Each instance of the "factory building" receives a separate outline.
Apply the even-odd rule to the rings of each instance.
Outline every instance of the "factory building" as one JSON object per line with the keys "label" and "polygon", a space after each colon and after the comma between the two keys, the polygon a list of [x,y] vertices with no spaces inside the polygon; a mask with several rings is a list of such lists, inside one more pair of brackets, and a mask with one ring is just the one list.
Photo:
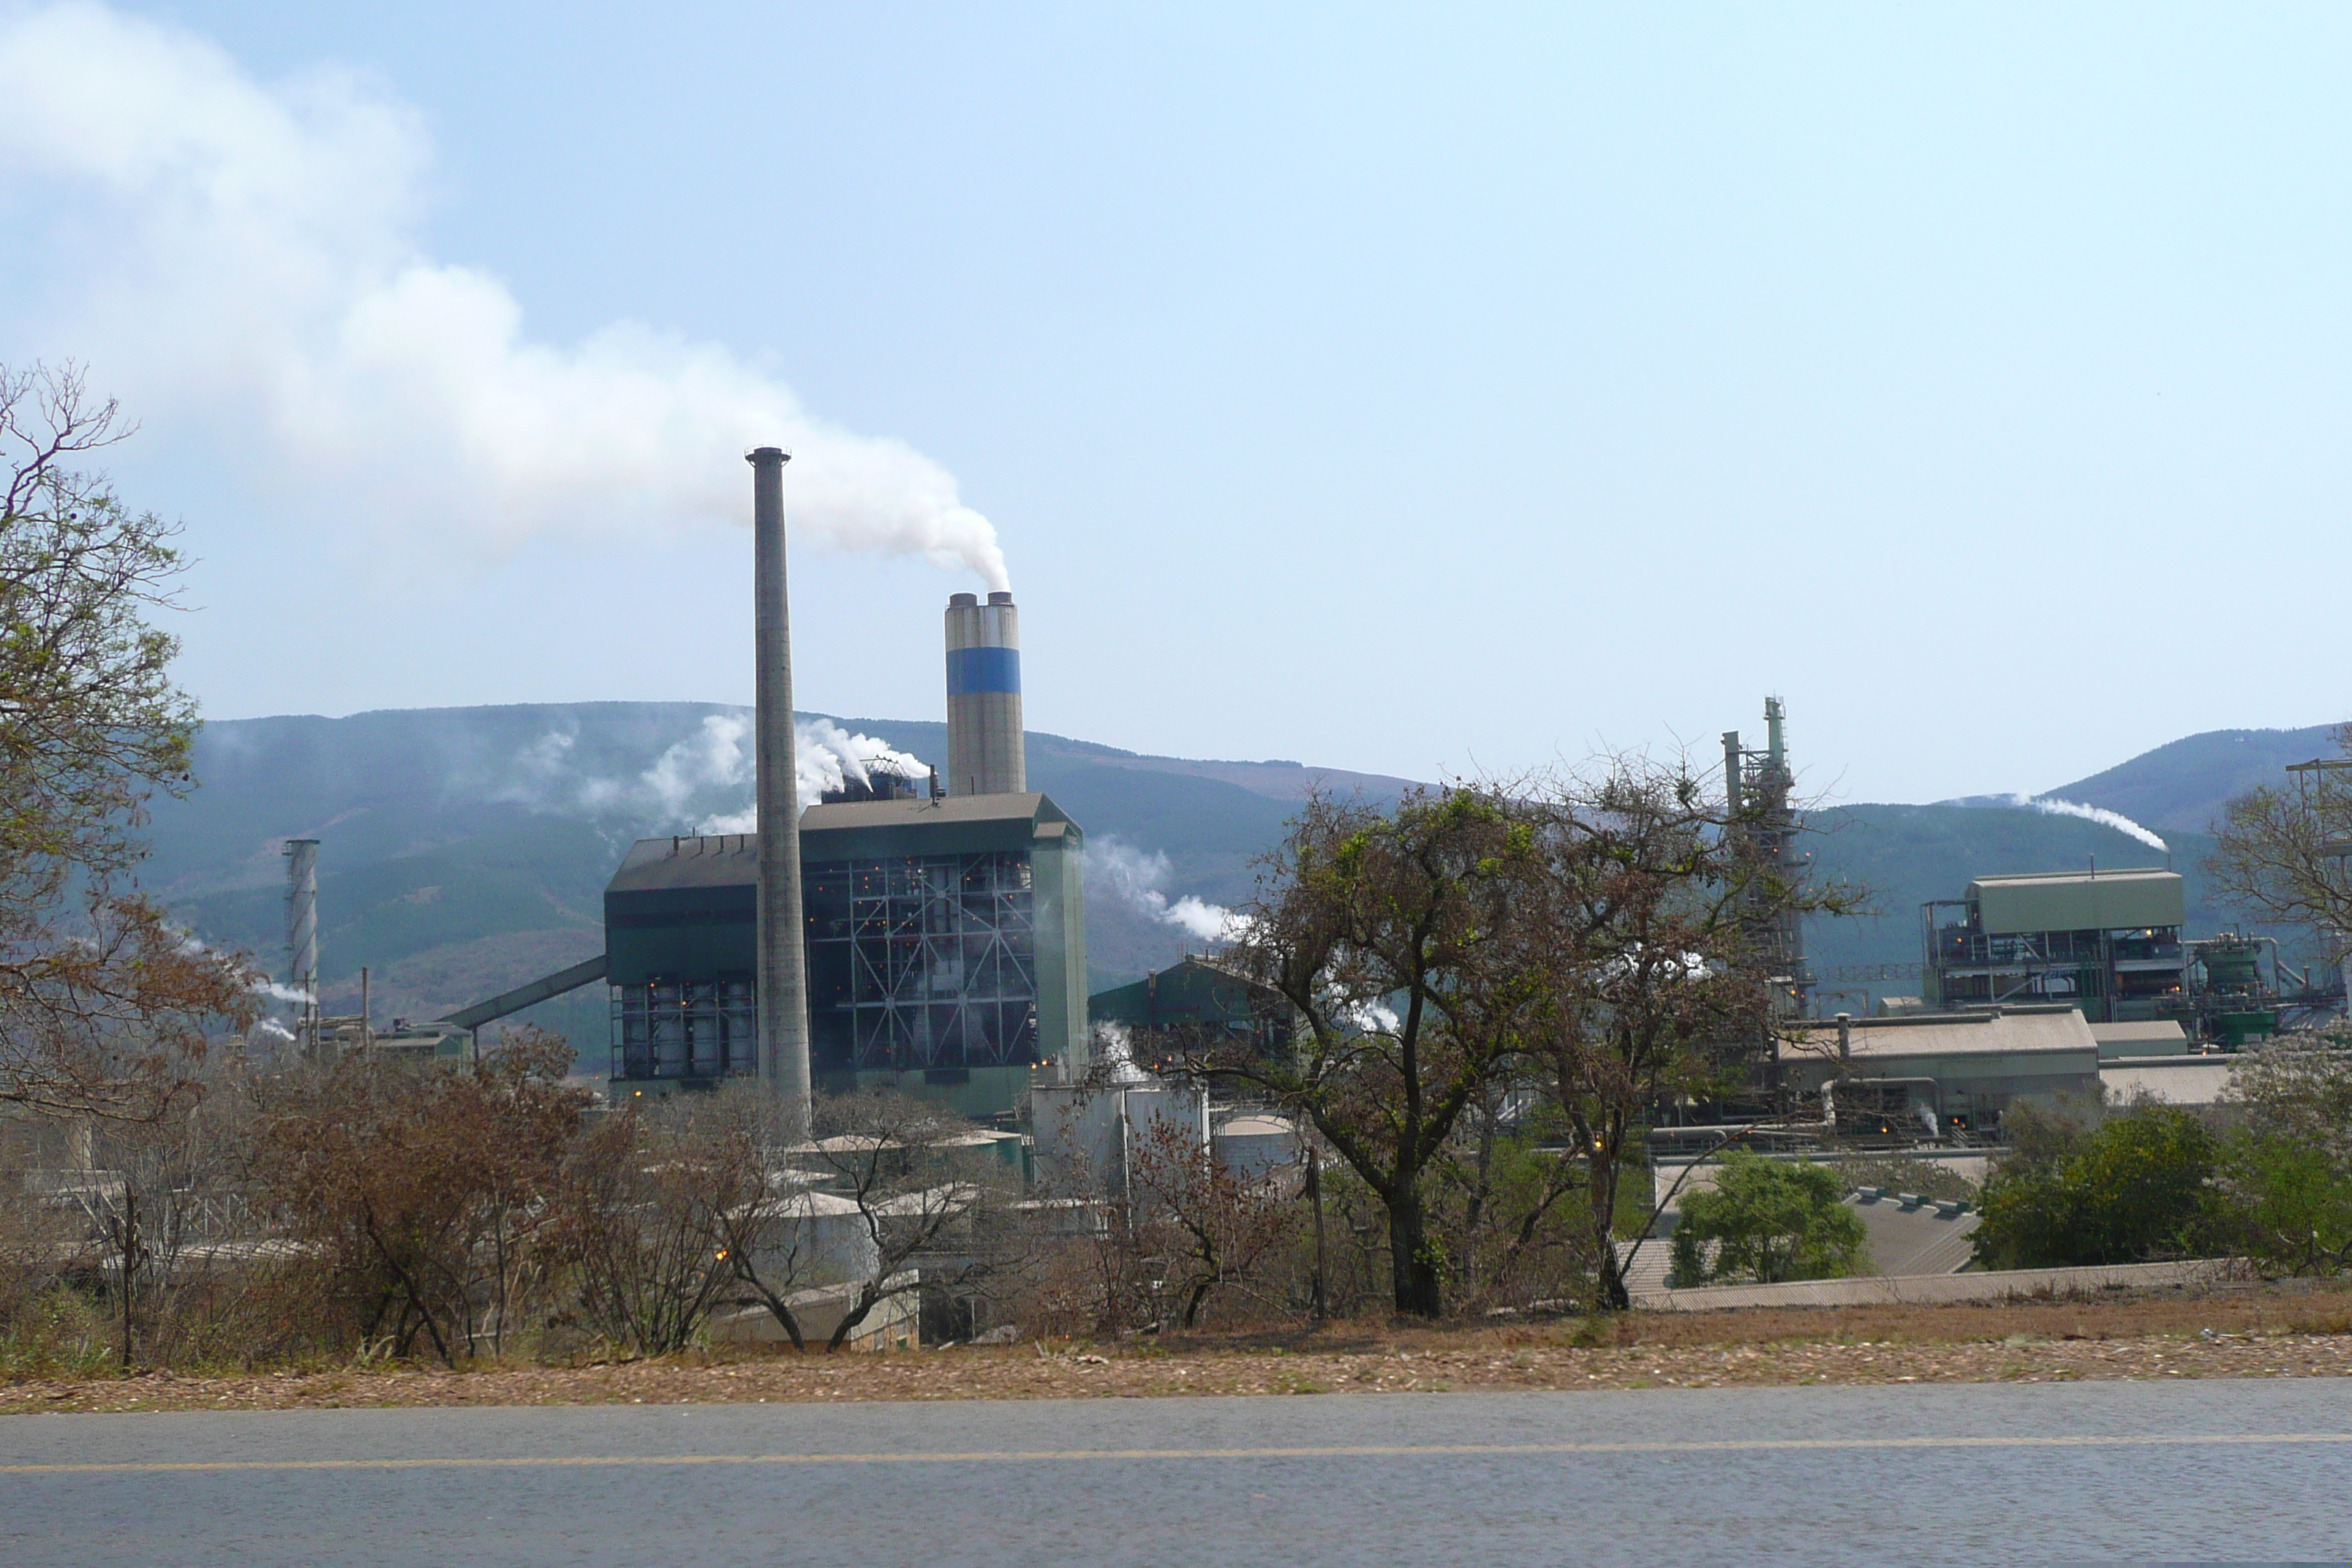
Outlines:
{"label": "factory building", "polygon": [[[2011,1104],[2021,1100],[2054,1110],[2070,1099],[2090,1105],[2100,1102],[2102,1043],[2078,1008],[2056,1005],[2027,1005],[1906,1017],[1848,1019],[1806,1028],[1782,1049],[1783,1081],[1801,1095],[1821,1098],[1826,1130],[1835,1136],[1941,1139],[1992,1130]],[[2175,1029],[2175,1049],[2185,1049],[2185,1039]]]}
{"label": "factory building", "polygon": [[1297,1011],[1277,990],[1256,982],[1214,958],[1194,955],[1130,984],[1095,994],[1087,1004],[1094,1023],[1122,1026],[1137,1037],[1133,1048],[1139,1060],[1156,1057],[1162,1037],[1181,1048],[1246,1043],[1266,1057],[1288,1053],[1299,1026]]}
{"label": "factory building", "polygon": [[2091,1024],[2150,1020],[2177,1014],[2184,1005],[2186,957],[2181,939],[2186,906],[2182,878],[2170,870],[2127,870],[1982,876],[1969,883],[1964,899],[1929,902],[1922,909],[1924,1001],[1929,1008],[1953,1009],[2015,1003],[2058,1003],[2079,1008]]}
{"label": "factory building", "polygon": [[[1042,1064],[1075,1076],[1087,1057],[1081,828],[1044,794],[1025,791],[1016,613],[1008,594],[957,595],[948,607],[949,793],[882,773],[829,795],[800,815],[797,837],[811,1079],[819,1090],[886,1086],[930,1094],[978,1117],[1013,1110]],[[743,835],[661,837],[636,842],[605,889],[606,973],[612,1002],[612,1078],[616,1094],[708,1085],[757,1069],[759,837]]]}

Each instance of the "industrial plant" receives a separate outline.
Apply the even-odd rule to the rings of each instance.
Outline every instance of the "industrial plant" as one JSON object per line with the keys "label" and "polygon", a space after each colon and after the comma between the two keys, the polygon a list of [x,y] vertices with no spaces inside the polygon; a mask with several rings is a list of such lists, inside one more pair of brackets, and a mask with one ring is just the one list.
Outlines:
{"label": "industrial plant", "polygon": [[[751,452],[755,533],[757,829],[637,839],[604,888],[604,953],[428,1024],[320,1016],[313,1001],[299,1014],[302,1054],[363,1048],[429,1057],[478,1051],[481,1027],[564,993],[601,984],[608,1000],[609,1039],[582,1052],[601,1065],[613,1102],[710,1089],[739,1077],[764,1079],[805,1119],[814,1094],[889,1088],[1035,1138],[1037,1170],[1118,1165],[1129,1132],[1173,1116],[1208,1145],[1225,1134],[1206,1090],[1164,1076],[1190,1043],[1278,1054],[1293,1047],[1297,1017],[1282,996],[1207,952],[1088,996],[1082,826],[1026,776],[1019,612],[1010,591],[950,595],[942,627],[947,766],[919,777],[908,758],[851,769],[812,803],[797,798],[781,450]],[[1745,934],[1773,994],[1769,1037],[1747,1053],[1749,1089],[1733,1102],[1654,1106],[1651,1158],[1664,1172],[1732,1134],[1793,1150],[1853,1141],[1908,1150],[1979,1148],[1997,1142],[2008,1109],[2134,1093],[2198,1103],[2219,1092],[2214,1061],[2342,1005],[2342,989],[2288,966],[2269,937],[2189,934],[2183,877],[2166,867],[1989,872],[1921,908],[1917,995],[1880,997],[1869,1014],[1829,1013],[1807,949],[1803,917],[1782,903],[1760,901]],[[1783,888],[1811,877],[1781,700],[1765,700],[1761,746],[1723,733],[1722,819]],[[289,842],[288,986],[316,997],[318,844]],[[1803,1131],[1754,1131],[1785,1125],[1796,1106],[1811,1107]]]}
{"label": "industrial plant", "polygon": [[[731,1078],[761,1077],[805,1110],[813,1091],[887,1087],[936,1098],[977,1119],[1007,1118],[1022,1105],[1037,1070],[1073,1079],[1086,1068],[1088,1042],[1082,826],[1044,794],[1026,789],[1018,610],[1010,592],[952,595],[944,616],[949,777],[918,780],[879,764],[804,806],[797,797],[782,496],[786,454],[772,447],[752,451],[756,622],[756,832],[644,838],[626,852],[604,892],[605,953],[399,1035],[402,1044],[458,1054],[457,1037],[551,998],[602,982],[610,994],[609,1086],[615,1100],[712,1088]],[[316,994],[316,843],[305,839],[289,848],[288,984],[299,994]],[[304,1051],[341,1038],[310,1005]]]}

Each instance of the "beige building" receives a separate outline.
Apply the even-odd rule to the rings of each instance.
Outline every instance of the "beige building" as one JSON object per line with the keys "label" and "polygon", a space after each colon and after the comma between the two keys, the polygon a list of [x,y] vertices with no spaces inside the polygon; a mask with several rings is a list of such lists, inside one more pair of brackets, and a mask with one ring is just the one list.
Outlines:
{"label": "beige building", "polygon": [[1809,1027],[1780,1047],[1784,1082],[1805,1094],[1822,1094],[1832,1127],[1843,1134],[1868,1131],[1863,1121],[1902,1121],[1935,1136],[1990,1128],[2015,1100],[2052,1108],[2067,1097],[2096,1103],[2102,1097],[2100,1042],[2081,1012],[2071,1006],[2043,1006],[1855,1019]]}

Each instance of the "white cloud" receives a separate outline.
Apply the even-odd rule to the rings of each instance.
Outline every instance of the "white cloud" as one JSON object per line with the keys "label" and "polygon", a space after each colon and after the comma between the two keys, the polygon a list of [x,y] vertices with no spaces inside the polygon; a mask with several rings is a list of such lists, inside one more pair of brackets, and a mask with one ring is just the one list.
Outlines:
{"label": "white cloud", "polygon": [[749,515],[745,448],[772,443],[792,449],[787,512],[796,533],[843,547],[920,556],[1008,585],[994,528],[961,501],[953,475],[902,441],[856,435],[811,416],[788,387],[719,345],[621,321],[567,346],[532,339],[514,293],[490,272],[431,258],[418,238],[432,177],[432,150],[416,112],[354,73],[325,70],[264,84],[204,37],[92,4],[64,4],[21,12],[0,23],[0,195],[18,267],[33,270],[18,305],[42,325],[11,327],[27,348],[88,360],[142,412],[215,421],[224,447],[286,491],[299,520],[330,531],[358,525],[412,567],[447,571],[451,555],[488,565],[538,536],[634,537]]}

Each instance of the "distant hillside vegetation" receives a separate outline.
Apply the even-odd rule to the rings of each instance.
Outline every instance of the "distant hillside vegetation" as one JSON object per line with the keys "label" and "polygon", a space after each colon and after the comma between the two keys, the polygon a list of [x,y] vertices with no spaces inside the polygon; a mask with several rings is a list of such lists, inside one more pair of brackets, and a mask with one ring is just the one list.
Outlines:
{"label": "distant hillside vegetation", "polygon": [[2286,764],[2336,753],[2333,725],[2288,730],[2223,730],[2198,734],[2168,743],[2121,764],[2048,793],[2055,796],[2116,811],[2160,832],[2210,833],[2226,801],[2260,784],[2279,783]]}

